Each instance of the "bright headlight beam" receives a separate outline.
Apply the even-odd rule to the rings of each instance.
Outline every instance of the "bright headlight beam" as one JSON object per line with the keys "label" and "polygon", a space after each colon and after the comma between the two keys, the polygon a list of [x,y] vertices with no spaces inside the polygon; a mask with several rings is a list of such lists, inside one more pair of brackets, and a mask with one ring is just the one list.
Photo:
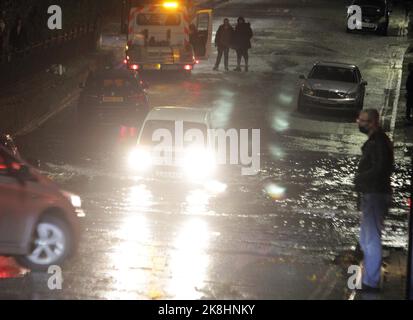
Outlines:
{"label": "bright headlight beam", "polygon": [[183,162],[184,169],[189,179],[190,178],[206,178],[212,174],[215,168],[215,160],[212,153],[204,149],[200,148],[189,148],[185,153],[184,164]]}
{"label": "bright headlight beam", "polygon": [[152,164],[151,156],[150,155],[147,151],[137,148],[130,152],[128,159],[128,164],[131,169],[139,171],[143,171],[149,168]]}

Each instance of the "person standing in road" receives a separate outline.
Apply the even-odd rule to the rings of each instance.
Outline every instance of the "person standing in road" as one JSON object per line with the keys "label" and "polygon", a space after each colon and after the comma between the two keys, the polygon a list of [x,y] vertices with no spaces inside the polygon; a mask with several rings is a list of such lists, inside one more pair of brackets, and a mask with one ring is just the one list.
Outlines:
{"label": "person standing in road", "polygon": [[411,116],[411,112],[413,105],[413,63],[409,63],[408,67],[409,73],[406,83],[406,121],[410,122],[412,120]]}
{"label": "person standing in road", "polygon": [[244,57],[245,65],[245,71],[248,72],[249,68],[249,55],[248,50],[251,49],[251,40],[253,36],[253,33],[251,28],[250,23],[246,23],[244,17],[238,17],[238,23],[235,29],[234,38],[234,46],[236,50],[237,56],[237,66],[234,71],[241,72],[241,61]]}
{"label": "person standing in road", "polygon": [[364,267],[362,281],[362,291],[376,291],[380,290],[381,269],[382,261],[382,247],[381,238],[385,214],[388,212],[391,200],[391,178],[394,168],[394,157],[393,144],[380,126],[380,117],[378,111],[374,109],[366,109],[361,112],[357,120],[361,132],[369,136],[362,148],[362,154],[354,181],[356,190],[361,196],[361,208],[362,212],[360,236],[360,245],[364,255]]}
{"label": "person standing in road", "polygon": [[218,49],[218,53],[215,65],[213,69],[215,71],[217,71],[221,62],[222,56],[224,54],[224,60],[225,70],[228,71],[229,55],[229,51],[233,40],[234,28],[229,24],[229,19],[225,18],[223,24],[219,28],[216,34],[215,41],[215,45]]}

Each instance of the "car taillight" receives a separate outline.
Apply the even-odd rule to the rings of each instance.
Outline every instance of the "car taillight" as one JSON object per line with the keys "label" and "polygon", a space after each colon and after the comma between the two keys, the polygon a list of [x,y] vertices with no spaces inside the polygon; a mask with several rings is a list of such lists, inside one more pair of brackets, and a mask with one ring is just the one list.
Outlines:
{"label": "car taillight", "polygon": [[136,71],[139,70],[139,65],[135,64],[133,64],[129,66],[129,69]]}
{"label": "car taillight", "polygon": [[138,129],[135,127],[120,126],[119,136],[119,140],[121,141],[125,139],[131,138],[135,138],[137,137]]}
{"label": "car taillight", "polygon": [[193,69],[193,66],[191,65],[185,65],[184,68],[185,70],[189,71]]}

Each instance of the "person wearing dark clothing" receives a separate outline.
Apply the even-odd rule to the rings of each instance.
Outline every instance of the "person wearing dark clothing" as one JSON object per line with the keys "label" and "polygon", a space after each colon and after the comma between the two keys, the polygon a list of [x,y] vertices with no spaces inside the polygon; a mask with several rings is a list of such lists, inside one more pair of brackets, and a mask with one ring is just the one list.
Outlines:
{"label": "person wearing dark clothing", "polygon": [[233,71],[241,71],[241,61],[244,57],[245,65],[245,71],[248,72],[248,67],[249,57],[248,50],[251,49],[251,38],[253,37],[253,33],[251,28],[250,23],[246,23],[243,17],[238,17],[238,23],[235,29],[234,36],[234,47],[237,53],[237,68]]}
{"label": "person wearing dark clothing", "polygon": [[200,42],[200,39],[198,31],[195,25],[194,24],[190,24],[189,29],[189,41],[193,48],[195,56],[196,57],[202,56],[202,46]]}
{"label": "person wearing dark clothing", "polygon": [[27,40],[27,35],[25,27],[23,26],[23,22],[21,18],[18,18],[15,25],[11,31],[10,34],[10,45],[13,50],[18,52],[23,50],[26,49],[28,38]]}
{"label": "person wearing dark clothing", "polygon": [[408,121],[412,121],[411,112],[413,105],[413,64],[411,63],[408,65],[409,73],[406,83],[406,120]]}
{"label": "person wearing dark clothing", "polygon": [[6,47],[7,33],[6,24],[3,18],[0,18],[0,63],[4,62],[6,59]]}
{"label": "person wearing dark clothing", "polygon": [[380,126],[380,117],[378,111],[374,109],[368,109],[361,112],[357,121],[361,132],[369,136],[362,148],[362,156],[360,160],[354,182],[357,191],[361,196],[361,207],[362,213],[360,235],[360,246],[364,255],[364,266],[362,280],[362,291],[379,290],[381,274],[382,256],[382,249],[381,238],[385,215],[387,214],[390,205],[392,192],[391,183],[391,178],[394,168],[394,152],[392,143]]}
{"label": "person wearing dark clothing", "polygon": [[224,54],[224,60],[225,70],[228,71],[229,55],[229,50],[231,46],[233,39],[234,30],[230,24],[228,19],[224,19],[224,23],[220,26],[216,34],[215,41],[215,45],[218,50],[218,54],[214,68],[215,71],[217,71],[221,62],[222,56]]}

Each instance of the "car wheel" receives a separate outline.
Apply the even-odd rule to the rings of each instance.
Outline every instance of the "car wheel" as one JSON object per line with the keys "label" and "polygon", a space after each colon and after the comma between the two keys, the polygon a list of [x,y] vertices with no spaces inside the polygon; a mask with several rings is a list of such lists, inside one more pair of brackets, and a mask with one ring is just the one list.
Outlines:
{"label": "car wheel", "polygon": [[15,257],[16,259],[21,265],[34,271],[46,271],[50,265],[61,265],[70,254],[73,247],[73,240],[72,233],[67,223],[58,217],[49,216],[40,220],[36,226],[35,232],[32,240],[31,251],[28,255]]}
{"label": "car wheel", "polygon": [[388,34],[388,25],[386,25],[378,29],[378,34],[382,36],[387,36]]}

